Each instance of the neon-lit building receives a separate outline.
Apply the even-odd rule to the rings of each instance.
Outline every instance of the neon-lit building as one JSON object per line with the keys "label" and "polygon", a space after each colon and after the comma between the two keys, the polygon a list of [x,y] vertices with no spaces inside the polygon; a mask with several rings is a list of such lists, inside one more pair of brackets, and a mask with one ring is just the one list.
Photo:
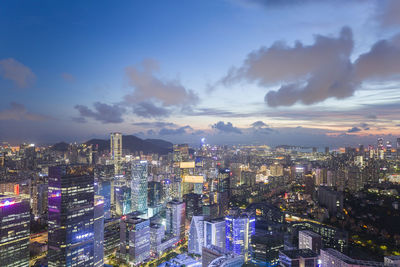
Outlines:
{"label": "neon-lit building", "polygon": [[48,234],[49,238],[48,249],[48,266],[94,266],[94,181],[93,168],[88,166],[80,165],[63,165],[49,168],[48,189]]}
{"label": "neon-lit building", "polygon": [[251,238],[255,233],[255,218],[250,216],[244,213],[240,214],[238,210],[237,212],[231,215],[226,216],[225,221],[226,245],[226,249],[238,255],[243,255],[246,263],[250,258],[251,252],[251,248],[250,244],[251,242]]}
{"label": "neon-lit building", "polygon": [[1,193],[0,198],[0,260],[1,266],[8,267],[24,267],[29,265],[29,251],[30,221],[30,208],[29,199],[22,196],[18,196],[11,194],[6,195]]}

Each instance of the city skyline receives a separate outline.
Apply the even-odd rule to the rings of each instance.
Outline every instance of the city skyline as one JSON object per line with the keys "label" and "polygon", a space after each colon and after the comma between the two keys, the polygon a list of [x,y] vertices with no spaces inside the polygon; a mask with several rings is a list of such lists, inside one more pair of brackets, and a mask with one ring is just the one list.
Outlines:
{"label": "city skyline", "polygon": [[104,2],[94,3],[44,1],[40,5],[27,1],[7,1],[0,11],[0,19],[4,26],[0,30],[0,86],[1,90],[0,113],[0,140],[13,143],[30,142],[45,144],[61,141],[86,141],[92,138],[107,138],[110,132],[133,134],[141,138],[160,138],[176,143],[197,144],[203,136],[211,144],[250,144],[324,146],[335,147],[362,144],[375,144],[378,136],[392,142],[400,135],[399,102],[400,72],[400,2],[395,0],[307,1],[252,0],[222,0],[218,1],[171,1],[157,2],[127,1],[118,5]]}

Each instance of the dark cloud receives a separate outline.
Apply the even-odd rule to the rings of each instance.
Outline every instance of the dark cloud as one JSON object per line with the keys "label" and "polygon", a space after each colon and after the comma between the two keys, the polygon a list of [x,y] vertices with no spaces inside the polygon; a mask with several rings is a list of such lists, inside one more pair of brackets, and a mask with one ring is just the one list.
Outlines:
{"label": "dark cloud", "polygon": [[257,121],[251,124],[251,130],[255,133],[265,134],[269,134],[274,131],[274,130],[267,125],[267,124],[262,121]]}
{"label": "dark cloud", "polygon": [[72,121],[79,123],[85,123],[88,121],[83,117],[74,117],[73,116]]}
{"label": "dark cloud", "polygon": [[400,78],[400,33],[389,40],[381,40],[374,44],[370,50],[370,51],[359,56],[359,57],[355,62],[355,78],[361,81],[372,79],[389,79],[395,77]]}
{"label": "dark cloud", "polygon": [[86,106],[82,105],[76,105],[75,107],[79,112],[81,117],[84,118],[90,118],[94,119],[103,123],[119,123],[123,122],[123,118],[122,117],[125,111],[126,110],[119,105],[113,104],[115,105],[109,105],[104,103],[98,102],[93,103],[94,110],[91,109]]}
{"label": "dark cloud", "polygon": [[281,84],[277,91],[270,90],[265,96],[264,100],[268,106],[274,107],[281,106],[291,106],[297,103],[309,105],[321,102],[329,98],[343,99],[352,96],[364,81],[371,80],[395,79],[400,78],[400,34],[389,40],[378,41],[369,52],[363,54],[353,63],[350,58],[354,45],[351,28],[344,27],[337,38],[317,35],[313,44],[307,46],[298,41],[294,46],[288,46],[280,41],[269,47],[263,47],[249,54],[241,67],[231,69],[221,82],[226,85],[244,80],[257,83],[261,86],[268,88],[273,85]]}
{"label": "dark cloud", "polygon": [[44,121],[46,120],[53,119],[49,116],[33,113],[28,111],[24,105],[14,102],[10,102],[10,107],[1,111],[0,112],[0,121],[4,120],[25,121]]}
{"label": "dark cloud", "polygon": [[[143,61],[139,67],[130,66],[125,69],[129,85],[134,88],[133,93],[124,96],[124,101],[126,104],[130,104],[139,109],[136,113],[140,116],[146,115],[146,113],[141,111],[150,108],[158,116],[162,116],[167,109],[168,108],[174,108],[181,109],[195,105],[198,103],[199,99],[196,93],[192,90],[186,88],[177,80],[164,80],[156,76],[156,73],[159,69],[159,65],[157,61],[149,59]],[[153,105],[150,107],[150,102]]]}
{"label": "dark cloud", "polygon": [[160,135],[179,135],[186,134],[187,132],[187,130],[194,130],[189,125],[185,125],[187,126],[180,127],[176,129],[164,128],[160,129],[159,134]]}
{"label": "dark cloud", "polygon": [[257,128],[264,127],[268,127],[268,125],[262,121],[257,121],[253,123],[252,122],[251,126]]}
{"label": "dark cloud", "polygon": [[239,128],[232,126],[234,125],[230,122],[224,123],[226,122],[220,121],[212,125],[212,128],[216,129],[222,132],[229,133],[234,133],[241,134],[242,132]]}
{"label": "dark cloud", "polygon": [[149,101],[146,101],[135,104],[133,107],[133,113],[141,117],[148,118],[166,117],[170,115],[170,110],[164,107],[155,105],[155,104]]}
{"label": "dark cloud", "polygon": [[350,133],[360,132],[361,130],[361,129],[357,127],[353,127],[349,129],[348,128],[347,132]]}
{"label": "dark cloud", "polygon": [[365,130],[369,130],[370,129],[370,125],[367,123],[362,123],[361,122],[360,127]]}
{"label": "dark cloud", "polygon": [[36,78],[35,74],[32,72],[30,68],[24,65],[16,60],[12,58],[6,58],[8,59],[4,59],[0,60],[0,76],[4,79],[10,80],[10,81],[14,82],[15,85],[21,88],[25,88],[30,86],[35,82]]}
{"label": "dark cloud", "polygon": [[139,122],[133,123],[131,124],[135,126],[146,127],[158,128],[171,127],[176,127],[178,126],[174,123],[168,122],[156,121],[158,122]]}

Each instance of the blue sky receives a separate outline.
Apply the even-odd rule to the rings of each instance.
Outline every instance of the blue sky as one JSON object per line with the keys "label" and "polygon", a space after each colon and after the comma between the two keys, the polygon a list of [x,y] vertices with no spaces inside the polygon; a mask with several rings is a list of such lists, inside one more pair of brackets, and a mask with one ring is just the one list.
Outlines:
{"label": "blue sky", "polygon": [[195,143],[202,135],[213,143],[256,143],[342,146],[351,144],[375,142],[377,136],[383,136],[389,140],[399,135],[400,87],[400,20],[396,12],[400,10],[399,0],[385,0],[317,1],[243,0],[158,1],[4,1],[0,10],[0,78],[0,141],[49,143],[59,141],[84,141],[93,137],[106,137],[112,130],[147,138],[161,138],[175,142]]}

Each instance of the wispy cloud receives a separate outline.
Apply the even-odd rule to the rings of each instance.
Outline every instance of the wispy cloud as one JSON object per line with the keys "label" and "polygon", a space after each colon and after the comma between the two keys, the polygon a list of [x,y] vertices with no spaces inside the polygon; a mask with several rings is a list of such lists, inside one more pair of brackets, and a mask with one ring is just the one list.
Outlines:
{"label": "wispy cloud", "polygon": [[20,88],[25,88],[30,86],[35,82],[36,78],[35,74],[33,73],[31,69],[23,64],[12,58],[6,58],[8,59],[4,59],[0,60],[0,76],[4,79],[10,80],[10,81],[14,82],[14,84]]}
{"label": "wispy cloud", "polygon": [[0,120],[6,120],[27,121],[44,121],[46,120],[53,119],[49,116],[33,113],[28,111],[24,105],[14,102],[10,102],[10,107],[1,111],[0,112]]}

